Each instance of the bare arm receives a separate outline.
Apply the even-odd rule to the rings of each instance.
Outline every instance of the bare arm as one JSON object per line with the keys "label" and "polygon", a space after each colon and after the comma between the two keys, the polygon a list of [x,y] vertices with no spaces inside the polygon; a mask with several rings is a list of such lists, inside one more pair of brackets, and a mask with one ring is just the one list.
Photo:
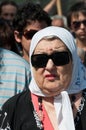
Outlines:
{"label": "bare arm", "polygon": [[53,7],[57,2],[57,0],[51,0],[44,8],[44,12],[45,10],[48,14],[50,12]]}

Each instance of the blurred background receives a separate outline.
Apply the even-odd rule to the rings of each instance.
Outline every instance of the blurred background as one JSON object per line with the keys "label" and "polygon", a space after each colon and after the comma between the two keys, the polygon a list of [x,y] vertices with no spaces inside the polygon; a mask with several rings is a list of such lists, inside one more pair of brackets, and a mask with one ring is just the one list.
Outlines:
{"label": "blurred background", "polygon": [[[71,5],[78,1],[86,1],[86,0],[58,0],[58,5],[57,5],[54,7],[53,8],[50,13],[51,16],[57,13],[60,14],[65,15],[65,17],[67,13],[69,8],[70,8]],[[46,5],[52,0],[12,0],[18,3],[20,5],[24,4],[22,3],[24,2],[31,1],[32,2],[41,4],[42,7],[46,7],[44,6]],[[0,0],[0,2],[3,1],[5,0]]]}

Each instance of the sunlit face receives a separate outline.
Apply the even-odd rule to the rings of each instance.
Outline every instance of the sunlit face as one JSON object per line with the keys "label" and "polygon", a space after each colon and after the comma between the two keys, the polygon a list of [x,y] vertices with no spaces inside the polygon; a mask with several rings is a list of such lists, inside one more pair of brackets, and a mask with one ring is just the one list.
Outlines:
{"label": "sunlit face", "polygon": [[[25,29],[23,30],[28,31],[33,30],[37,30],[37,31],[44,28],[45,27],[47,27],[47,25],[43,20],[42,22],[36,21],[32,21],[30,25],[27,25]],[[29,52],[31,39],[26,39],[22,34],[21,42],[23,50],[24,55],[25,54],[28,54]]]}
{"label": "sunlit face", "polygon": [[[39,87],[43,92],[44,93],[49,95],[50,96],[58,95],[59,93],[67,88],[70,83],[72,74],[72,65],[73,67],[71,59],[70,59],[69,63],[63,66],[57,66],[53,63],[52,59],[49,59],[46,65],[46,67],[42,68],[34,68],[33,66],[33,74],[37,84]],[[57,51],[68,51],[67,48],[61,40],[57,39],[51,40],[52,41],[44,40],[42,39],[38,44],[35,49],[34,54],[45,54],[45,53],[50,55],[51,54]]]}
{"label": "sunlit face", "polygon": [[[78,29],[74,29],[72,26],[72,29],[74,32],[77,38],[81,39],[82,40],[86,40],[86,25],[85,25],[82,23],[81,23],[79,28]],[[76,21],[81,21],[86,20],[86,15],[85,17],[82,13],[78,13],[78,15],[72,14],[71,20],[71,24]]]}

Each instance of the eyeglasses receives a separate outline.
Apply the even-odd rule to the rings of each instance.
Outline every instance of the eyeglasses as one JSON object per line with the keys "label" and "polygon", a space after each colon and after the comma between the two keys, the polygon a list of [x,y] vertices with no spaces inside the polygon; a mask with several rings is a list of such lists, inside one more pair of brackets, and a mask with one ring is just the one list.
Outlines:
{"label": "eyeglasses", "polygon": [[37,68],[41,68],[46,67],[46,65],[49,59],[53,59],[52,60],[56,66],[62,66],[68,64],[70,60],[69,53],[70,52],[65,51],[63,52],[55,52],[50,55],[44,54],[36,54],[31,56],[31,62],[33,67]]}
{"label": "eyeglasses", "polygon": [[28,32],[28,30],[24,32],[23,35],[27,40],[32,39],[33,35],[39,30],[29,30]]}
{"label": "eyeglasses", "polygon": [[82,20],[84,21],[75,21],[72,23],[72,27],[75,29],[78,29],[82,23],[85,27],[86,25],[86,20]]}

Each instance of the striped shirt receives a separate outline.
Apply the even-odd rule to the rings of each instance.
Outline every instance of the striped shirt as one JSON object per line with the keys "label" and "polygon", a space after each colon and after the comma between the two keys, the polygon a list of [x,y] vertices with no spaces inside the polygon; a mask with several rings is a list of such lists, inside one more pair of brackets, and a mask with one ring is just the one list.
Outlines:
{"label": "striped shirt", "polygon": [[30,72],[30,67],[28,62],[21,57],[15,53],[11,51],[5,49],[1,49],[0,47],[0,108],[4,102],[9,98],[18,93],[19,93],[24,90],[27,89],[31,79]]}

